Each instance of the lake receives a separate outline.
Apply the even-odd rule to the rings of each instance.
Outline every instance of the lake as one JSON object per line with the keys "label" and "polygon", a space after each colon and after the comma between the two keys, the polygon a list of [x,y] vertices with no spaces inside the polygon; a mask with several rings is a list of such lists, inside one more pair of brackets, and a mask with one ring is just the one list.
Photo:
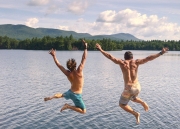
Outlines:
{"label": "lake", "polygon": [[[3,129],[79,129],[129,129],[133,128],[142,129],[180,129],[180,78],[180,52],[174,51],[170,51],[164,55],[152,61],[140,66],[138,75],[142,90],[139,96],[141,98],[148,103],[150,110],[146,113],[142,106],[136,103],[128,102],[131,107],[142,114],[140,117],[141,122],[138,126],[136,123],[135,117],[121,109],[119,106],[119,99],[123,89],[123,80],[121,71],[118,65],[115,64],[106,58],[98,51],[88,51],[88,55],[84,70],[84,74],[85,82],[83,92],[83,97],[87,110],[86,114],[80,114],[71,110],[66,110],[60,113],[60,110],[64,103],[73,104],[71,100],[57,99],[45,102],[43,101],[44,97],[50,96],[58,92],[62,93],[66,91],[70,88],[70,84],[66,77],[57,67],[48,51],[15,50],[0,50],[0,67],[1,71],[0,78],[0,128]],[[79,64],[82,57],[83,51],[57,51],[56,54],[59,61],[65,68],[67,59],[72,58],[76,59],[77,63]],[[134,55],[134,59],[143,58],[151,54],[157,53],[160,51],[132,51]],[[109,51],[114,56],[123,59],[125,51]]]}

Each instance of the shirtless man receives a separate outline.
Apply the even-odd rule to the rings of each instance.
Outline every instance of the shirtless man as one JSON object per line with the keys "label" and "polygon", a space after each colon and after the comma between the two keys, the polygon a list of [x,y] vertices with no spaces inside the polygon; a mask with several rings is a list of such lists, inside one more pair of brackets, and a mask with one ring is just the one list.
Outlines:
{"label": "shirtless man", "polygon": [[66,65],[69,70],[66,70],[59,62],[56,57],[55,50],[52,49],[49,53],[50,54],[51,54],[53,58],[55,63],[59,68],[67,77],[71,84],[71,88],[66,92],[62,94],[60,93],[58,93],[51,97],[48,97],[44,98],[44,101],[47,101],[56,98],[60,98],[64,97],[66,99],[70,99],[74,102],[75,106],[72,106],[68,104],[66,104],[62,107],[61,112],[64,110],[69,109],[73,110],[80,113],[85,114],[86,112],[86,108],[83,101],[82,96],[82,91],[84,83],[83,70],[87,56],[87,43],[83,40],[82,40],[84,44],[85,48],[84,49],[84,53],[83,53],[81,62],[77,69],[76,68],[76,61],[74,59],[70,59],[68,60]]}
{"label": "shirtless man", "polygon": [[144,108],[145,111],[148,111],[149,107],[146,102],[137,97],[141,89],[141,87],[138,81],[138,77],[137,74],[139,65],[146,63],[149,61],[153,60],[162,55],[168,51],[168,48],[163,48],[160,53],[154,54],[147,57],[143,59],[139,59],[133,60],[133,54],[129,51],[125,52],[124,57],[125,60],[118,59],[114,57],[110,54],[104,51],[98,43],[97,42],[96,47],[105,57],[106,57],[115,63],[119,65],[122,71],[124,80],[124,90],[121,95],[119,102],[119,106],[126,111],[130,113],[135,116],[136,120],[136,123],[139,124],[140,122],[140,113],[137,112],[132,109],[128,104],[128,103],[130,100],[137,103],[141,104]]}

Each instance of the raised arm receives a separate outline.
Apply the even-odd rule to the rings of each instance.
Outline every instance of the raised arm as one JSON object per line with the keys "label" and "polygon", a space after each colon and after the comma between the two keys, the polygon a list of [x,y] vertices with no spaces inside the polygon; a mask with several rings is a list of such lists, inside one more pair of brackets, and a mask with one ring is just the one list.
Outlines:
{"label": "raised arm", "polygon": [[67,70],[61,65],[56,57],[56,50],[52,49],[49,51],[49,54],[51,54],[53,58],[55,63],[60,70],[67,76],[68,76],[69,72],[68,70]]}
{"label": "raised arm", "polygon": [[116,64],[124,64],[122,60],[120,59],[118,59],[114,57],[110,54],[109,53],[104,51],[98,43],[97,42],[96,47],[104,56],[112,61]]}
{"label": "raised arm", "polygon": [[87,56],[87,44],[83,39],[82,41],[84,45],[84,51],[82,57],[81,62],[77,70],[80,71],[82,71],[84,67]]}
{"label": "raised arm", "polygon": [[147,61],[151,61],[162,55],[168,51],[169,50],[166,46],[165,48],[162,48],[161,52],[160,52],[156,54],[151,55],[143,59],[138,59],[135,61],[139,64],[143,64],[149,62]]}

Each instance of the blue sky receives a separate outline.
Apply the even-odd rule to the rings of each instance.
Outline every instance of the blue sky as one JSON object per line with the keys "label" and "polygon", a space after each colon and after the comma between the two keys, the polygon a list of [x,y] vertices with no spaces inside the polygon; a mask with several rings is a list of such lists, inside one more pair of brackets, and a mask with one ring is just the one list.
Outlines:
{"label": "blue sky", "polygon": [[80,33],[88,33],[92,35],[108,34],[125,33],[129,33],[133,35],[138,38],[146,40],[152,40],[156,39],[161,40],[180,40],[180,0],[153,0],[149,1],[141,0],[16,0],[0,0],[0,24],[12,24],[16,25],[19,24],[23,24],[35,28],[41,27],[46,28],[53,28],[57,29],[74,31]]}

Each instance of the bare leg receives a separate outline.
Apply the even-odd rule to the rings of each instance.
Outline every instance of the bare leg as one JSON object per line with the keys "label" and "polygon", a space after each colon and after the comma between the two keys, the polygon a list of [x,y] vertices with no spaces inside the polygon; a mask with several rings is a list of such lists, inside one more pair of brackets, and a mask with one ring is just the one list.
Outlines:
{"label": "bare leg", "polygon": [[49,97],[45,97],[44,100],[45,101],[46,101],[56,98],[60,98],[64,96],[60,93],[58,93],[53,96]]}
{"label": "bare leg", "polygon": [[61,108],[60,112],[64,111],[62,110],[70,109],[80,113],[85,114],[86,113],[86,109],[82,110],[83,109],[73,106],[72,106],[68,104],[63,104],[65,105]]}
{"label": "bare leg", "polygon": [[136,123],[139,124],[140,122],[140,113],[136,112],[128,105],[120,104],[119,106],[126,111],[130,113],[135,116],[136,120]]}
{"label": "bare leg", "polygon": [[149,107],[146,102],[143,101],[139,98],[135,98],[137,99],[131,101],[138,103],[139,103],[143,106],[145,111],[148,111],[149,109]]}

